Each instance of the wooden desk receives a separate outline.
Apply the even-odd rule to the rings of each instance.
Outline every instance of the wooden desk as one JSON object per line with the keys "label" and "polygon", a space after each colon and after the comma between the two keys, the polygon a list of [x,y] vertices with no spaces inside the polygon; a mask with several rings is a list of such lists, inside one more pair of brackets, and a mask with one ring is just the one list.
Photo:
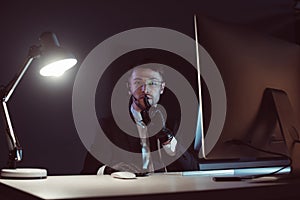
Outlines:
{"label": "wooden desk", "polygon": [[171,200],[183,199],[187,200],[194,199],[231,199],[254,200],[263,199],[300,199],[300,181],[289,181],[289,183],[277,182],[251,182],[247,181],[227,182],[214,182],[211,177],[205,176],[158,175],[154,175],[147,177],[141,177],[131,180],[124,180],[113,178],[109,175],[99,176],[94,175],[88,176],[77,175],[79,176],[50,176],[46,179],[40,180],[8,180],[0,179],[0,193],[1,199],[92,199],[147,199],[151,200],[158,199]]}

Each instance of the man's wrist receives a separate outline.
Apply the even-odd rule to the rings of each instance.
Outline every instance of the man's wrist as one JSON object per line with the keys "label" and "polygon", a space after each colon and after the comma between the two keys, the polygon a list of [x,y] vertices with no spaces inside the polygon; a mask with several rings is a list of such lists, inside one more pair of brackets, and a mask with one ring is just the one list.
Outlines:
{"label": "man's wrist", "polygon": [[97,174],[98,175],[109,175],[113,173],[119,171],[117,170],[116,170],[106,165],[104,165],[98,169]]}
{"label": "man's wrist", "polygon": [[104,175],[104,171],[106,167],[106,165],[104,165],[100,167],[97,172],[97,175]]}
{"label": "man's wrist", "polygon": [[173,138],[172,136],[172,138],[161,144],[164,145],[170,144]]}
{"label": "man's wrist", "polygon": [[175,137],[173,137],[169,143],[164,145],[162,145],[164,150],[165,150],[167,154],[171,156],[175,156],[176,154],[177,141]]}

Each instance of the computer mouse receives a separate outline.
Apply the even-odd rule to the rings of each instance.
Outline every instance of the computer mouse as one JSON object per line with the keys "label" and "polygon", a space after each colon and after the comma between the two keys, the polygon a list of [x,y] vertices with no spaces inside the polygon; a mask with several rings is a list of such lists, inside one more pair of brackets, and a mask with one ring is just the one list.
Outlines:
{"label": "computer mouse", "polygon": [[119,172],[115,172],[111,174],[112,177],[122,179],[135,179],[136,177],[136,175],[134,173],[125,171],[121,171]]}

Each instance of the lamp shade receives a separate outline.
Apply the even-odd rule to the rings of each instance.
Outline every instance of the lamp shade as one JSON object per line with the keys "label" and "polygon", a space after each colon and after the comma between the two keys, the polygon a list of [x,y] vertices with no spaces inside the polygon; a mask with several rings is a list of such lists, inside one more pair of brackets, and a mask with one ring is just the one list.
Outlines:
{"label": "lamp shade", "polygon": [[66,71],[74,66],[77,62],[77,61],[73,54],[61,47],[55,34],[50,32],[45,32],[40,36],[41,48],[40,60],[41,60],[42,69],[40,70],[40,74],[43,76],[60,76]]}

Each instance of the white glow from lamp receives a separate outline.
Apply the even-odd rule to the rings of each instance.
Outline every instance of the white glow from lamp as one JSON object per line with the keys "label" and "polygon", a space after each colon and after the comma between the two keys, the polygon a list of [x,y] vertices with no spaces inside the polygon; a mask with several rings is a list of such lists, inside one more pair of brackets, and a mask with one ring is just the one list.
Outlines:
{"label": "white glow from lamp", "polygon": [[43,76],[53,76],[58,77],[64,74],[64,72],[73,67],[77,62],[78,61],[74,58],[68,58],[70,59],[65,59],[57,61],[54,62],[47,65],[40,70],[40,74]]}

